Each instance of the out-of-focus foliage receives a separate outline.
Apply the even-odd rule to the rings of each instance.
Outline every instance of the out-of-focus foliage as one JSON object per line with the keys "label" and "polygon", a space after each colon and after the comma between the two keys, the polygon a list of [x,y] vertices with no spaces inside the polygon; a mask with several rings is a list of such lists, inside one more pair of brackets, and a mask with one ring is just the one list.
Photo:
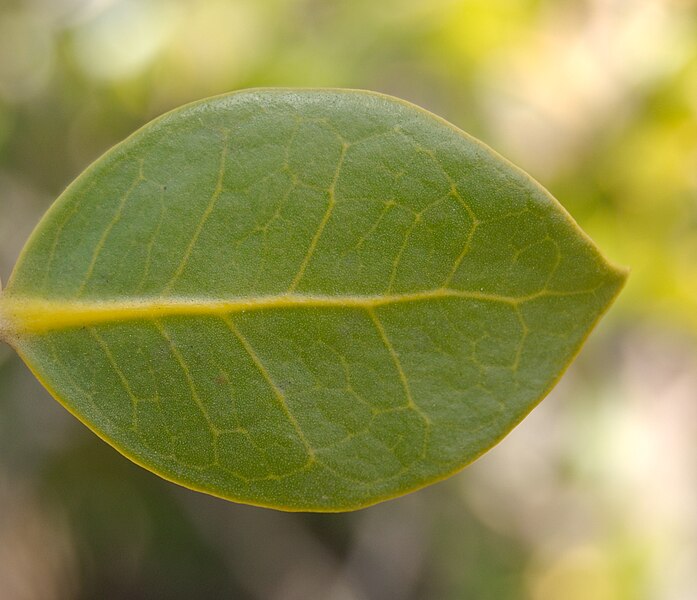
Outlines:
{"label": "out-of-focus foliage", "polygon": [[149,119],[188,100],[250,86],[341,86],[374,89],[416,102],[476,135],[546,184],[611,258],[634,269],[626,290],[556,391],[499,447],[458,476],[431,489],[354,514],[327,516],[290,515],[237,506],[176,488],[132,466],[63,413],[5,347],[0,349],[0,597],[5,599],[193,597],[290,598],[426,598],[688,600],[697,596],[697,187],[697,5],[691,0],[232,0],[0,0],[0,277],[5,280],[24,241],[46,207],[91,160]]}

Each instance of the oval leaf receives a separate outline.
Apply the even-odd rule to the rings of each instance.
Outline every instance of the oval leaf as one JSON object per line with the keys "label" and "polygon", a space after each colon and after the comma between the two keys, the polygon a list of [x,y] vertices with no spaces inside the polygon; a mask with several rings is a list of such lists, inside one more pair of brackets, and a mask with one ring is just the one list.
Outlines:
{"label": "oval leaf", "polygon": [[541,186],[477,141],[442,120],[408,103],[375,93],[334,90],[252,90],[201,101],[158,118],[99,159],[55,202],[30,239],[0,302],[2,332],[52,394],[90,428],[132,460],[170,480],[231,500],[289,510],[337,511],[358,508],[411,491],[454,473],[503,438],[548,392],[623,285],[624,273],[609,265],[563,209]]}

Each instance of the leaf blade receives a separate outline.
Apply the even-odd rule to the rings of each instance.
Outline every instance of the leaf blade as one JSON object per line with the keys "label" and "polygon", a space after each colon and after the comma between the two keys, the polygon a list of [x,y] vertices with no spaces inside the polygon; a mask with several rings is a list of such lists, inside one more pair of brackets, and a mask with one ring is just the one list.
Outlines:
{"label": "leaf blade", "polygon": [[0,304],[18,350],[60,401],[124,454],[169,479],[230,499],[291,510],[348,510],[413,490],[457,471],[505,435],[549,390],[620,289],[625,275],[607,262],[565,211],[537,184],[476,141],[420,109],[390,98],[359,91],[247,91],[198,103],[163,116],[108,153],[69,188],[32,236]]}

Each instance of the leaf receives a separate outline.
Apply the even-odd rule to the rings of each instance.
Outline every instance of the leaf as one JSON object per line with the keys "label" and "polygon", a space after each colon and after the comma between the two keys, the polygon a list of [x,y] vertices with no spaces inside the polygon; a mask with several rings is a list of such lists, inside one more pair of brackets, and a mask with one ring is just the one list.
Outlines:
{"label": "leaf", "polygon": [[72,184],[43,218],[24,250],[0,304],[2,332],[52,394],[91,429],[133,461],[179,484],[236,501],[288,510],[338,511],[358,508],[414,490],[457,472],[505,436],[549,391],[622,286],[626,274],[609,265],[563,209],[541,186],[477,141],[442,120],[408,103],[374,93],[340,90],[254,90],[191,103],[156,120],[101,157]]}

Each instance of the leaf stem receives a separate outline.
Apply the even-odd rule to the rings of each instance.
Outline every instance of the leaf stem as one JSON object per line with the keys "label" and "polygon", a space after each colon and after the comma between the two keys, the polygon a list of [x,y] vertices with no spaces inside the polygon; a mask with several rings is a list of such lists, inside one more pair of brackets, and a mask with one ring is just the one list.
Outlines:
{"label": "leaf stem", "polygon": [[10,331],[10,320],[6,317],[5,303],[5,298],[1,288],[1,281],[0,283],[0,341],[5,341],[3,342],[9,343]]}

